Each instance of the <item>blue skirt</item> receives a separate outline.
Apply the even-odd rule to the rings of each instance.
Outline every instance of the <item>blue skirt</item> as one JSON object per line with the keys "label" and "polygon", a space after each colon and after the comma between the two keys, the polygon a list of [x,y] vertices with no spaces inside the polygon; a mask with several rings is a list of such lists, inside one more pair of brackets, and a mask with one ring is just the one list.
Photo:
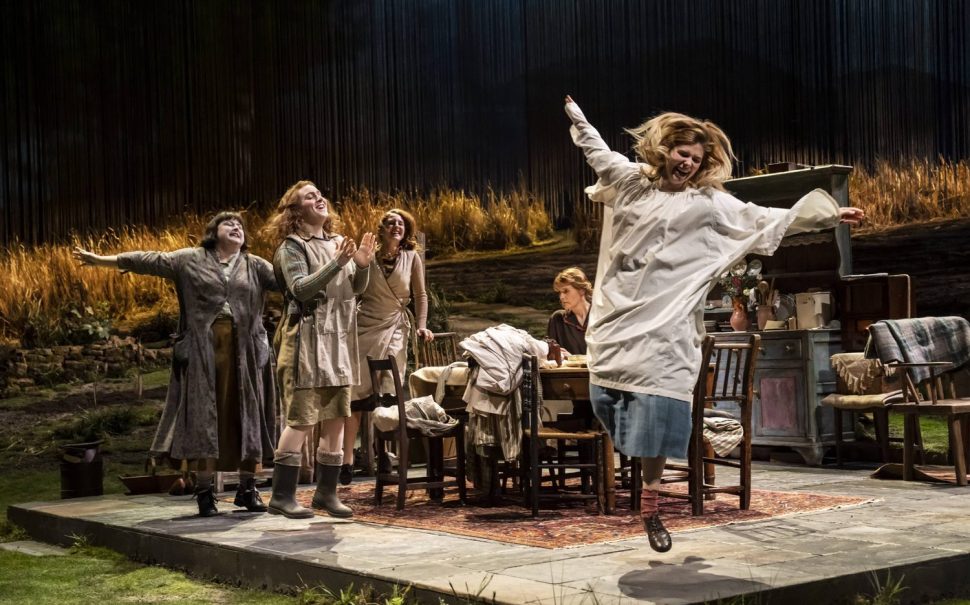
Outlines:
{"label": "blue skirt", "polygon": [[590,394],[593,411],[603,426],[610,434],[617,450],[628,456],[686,458],[692,426],[691,419],[691,403],[662,396],[641,394],[590,384]]}

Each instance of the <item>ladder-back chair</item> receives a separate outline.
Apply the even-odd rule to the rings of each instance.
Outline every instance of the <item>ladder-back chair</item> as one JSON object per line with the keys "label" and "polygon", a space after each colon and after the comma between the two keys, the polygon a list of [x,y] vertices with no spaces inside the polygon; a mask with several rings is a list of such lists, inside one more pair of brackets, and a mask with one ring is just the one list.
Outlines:
{"label": "ladder-back chair", "polygon": [[[708,335],[702,345],[702,362],[695,385],[692,406],[692,430],[688,452],[687,464],[667,463],[666,469],[673,471],[662,478],[662,483],[688,482],[687,494],[677,491],[661,490],[661,495],[689,500],[693,516],[703,514],[704,501],[715,497],[719,492],[738,496],[740,510],[749,509],[751,494],[751,461],[753,381],[756,364],[756,354],[760,347],[760,336],[755,334],[731,335]],[[705,410],[713,409],[730,412],[740,424],[743,434],[739,447],[740,455],[738,460],[717,457],[705,453],[704,417]],[[739,479],[737,485],[718,485],[711,479],[710,464],[738,469]]]}
{"label": "ladder-back chair", "polygon": [[[521,456],[522,464],[521,474],[525,496],[533,517],[538,515],[540,499],[562,500],[594,500],[600,511],[604,510],[604,435],[601,429],[570,431],[540,426],[540,410],[541,406],[539,362],[535,355],[523,355],[523,376],[521,385],[523,433],[524,445]],[[579,454],[565,459],[542,460],[539,454],[540,446],[547,440],[575,440],[579,447]],[[579,471],[581,478],[579,491],[569,489],[559,483],[559,474],[567,469]],[[550,482],[552,489],[543,492],[542,482]],[[549,471],[549,475],[543,478],[543,471]]]}
{"label": "ladder-back chair", "polygon": [[[448,433],[436,436],[426,436],[421,431],[407,427],[405,404],[400,374],[395,359],[391,356],[385,359],[376,360],[368,356],[367,360],[372,382],[375,387],[374,400],[377,407],[397,406],[399,422],[395,429],[387,431],[374,430],[378,461],[375,488],[375,501],[379,506],[382,502],[384,486],[396,484],[398,488],[396,509],[403,510],[407,491],[417,489],[428,489],[434,498],[443,488],[457,486],[460,502],[464,504],[466,496],[465,457],[464,448],[457,448],[457,462],[455,471],[445,470],[443,458],[443,438],[454,437],[458,443],[464,443],[464,421],[460,419]],[[428,460],[426,475],[409,478],[411,441],[419,439],[428,439]],[[380,377],[381,372],[391,372],[394,393],[379,393],[383,389]],[[398,463],[396,472],[390,465],[387,447],[392,444],[396,444]],[[446,476],[454,477],[455,481],[445,481]]]}

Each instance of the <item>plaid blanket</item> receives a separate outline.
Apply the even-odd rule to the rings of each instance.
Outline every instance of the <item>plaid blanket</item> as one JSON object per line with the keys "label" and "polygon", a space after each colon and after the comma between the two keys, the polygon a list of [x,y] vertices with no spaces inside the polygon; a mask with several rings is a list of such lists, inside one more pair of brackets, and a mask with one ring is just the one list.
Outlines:
{"label": "plaid blanket", "polygon": [[715,453],[719,456],[726,456],[743,441],[744,435],[742,424],[730,413],[724,410],[712,409],[705,409],[703,421],[703,436],[710,444]]}
{"label": "plaid blanket", "polygon": [[[932,317],[896,320],[882,320],[869,326],[869,340],[866,347],[866,357],[879,359],[884,364],[895,362],[916,363],[933,361],[951,362],[955,369],[970,360],[970,324],[962,317],[953,316],[949,317]],[[917,384],[930,376],[929,368],[915,368],[910,372]]]}

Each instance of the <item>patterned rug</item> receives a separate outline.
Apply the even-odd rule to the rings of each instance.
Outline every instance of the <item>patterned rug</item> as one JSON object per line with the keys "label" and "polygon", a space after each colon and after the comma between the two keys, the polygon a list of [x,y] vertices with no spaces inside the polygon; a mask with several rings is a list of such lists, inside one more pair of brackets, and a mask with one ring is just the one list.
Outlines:
{"label": "patterned rug", "polygon": [[[375,524],[442,532],[509,543],[546,548],[564,548],[644,536],[640,514],[630,510],[628,492],[617,492],[617,512],[613,515],[601,515],[579,503],[540,509],[538,518],[533,518],[520,501],[507,498],[496,505],[487,506],[484,498],[470,489],[465,507],[457,505],[457,490],[447,490],[443,503],[431,502],[422,489],[410,492],[403,512],[395,509],[396,487],[385,488],[383,505],[374,505],[374,483],[356,482],[349,486],[341,486],[339,492],[342,501],[353,508],[355,521]],[[815,493],[753,490],[750,510],[738,510],[736,496],[718,495],[718,500],[705,502],[705,514],[697,517],[691,515],[687,501],[671,498],[661,498],[661,511],[666,527],[672,532],[758,520],[781,516],[863,504],[868,499]],[[296,496],[302,505],[309,506],[314,489],[300,489]]]}

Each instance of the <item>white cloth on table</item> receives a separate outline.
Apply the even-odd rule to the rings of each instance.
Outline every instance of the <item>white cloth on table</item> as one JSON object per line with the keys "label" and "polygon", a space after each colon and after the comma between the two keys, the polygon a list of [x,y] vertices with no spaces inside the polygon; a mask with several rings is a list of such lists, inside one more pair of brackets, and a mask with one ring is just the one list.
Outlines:
{"label": "white cloth on table", "polygon": [[447,366],[427,366],[416,370],[409,376],[409,392],[414,397],[433,395],[435,401],[440,403],[443,399],[448,386],[465,388],[468,381],[469,371],[467,361],[454,362]]}

